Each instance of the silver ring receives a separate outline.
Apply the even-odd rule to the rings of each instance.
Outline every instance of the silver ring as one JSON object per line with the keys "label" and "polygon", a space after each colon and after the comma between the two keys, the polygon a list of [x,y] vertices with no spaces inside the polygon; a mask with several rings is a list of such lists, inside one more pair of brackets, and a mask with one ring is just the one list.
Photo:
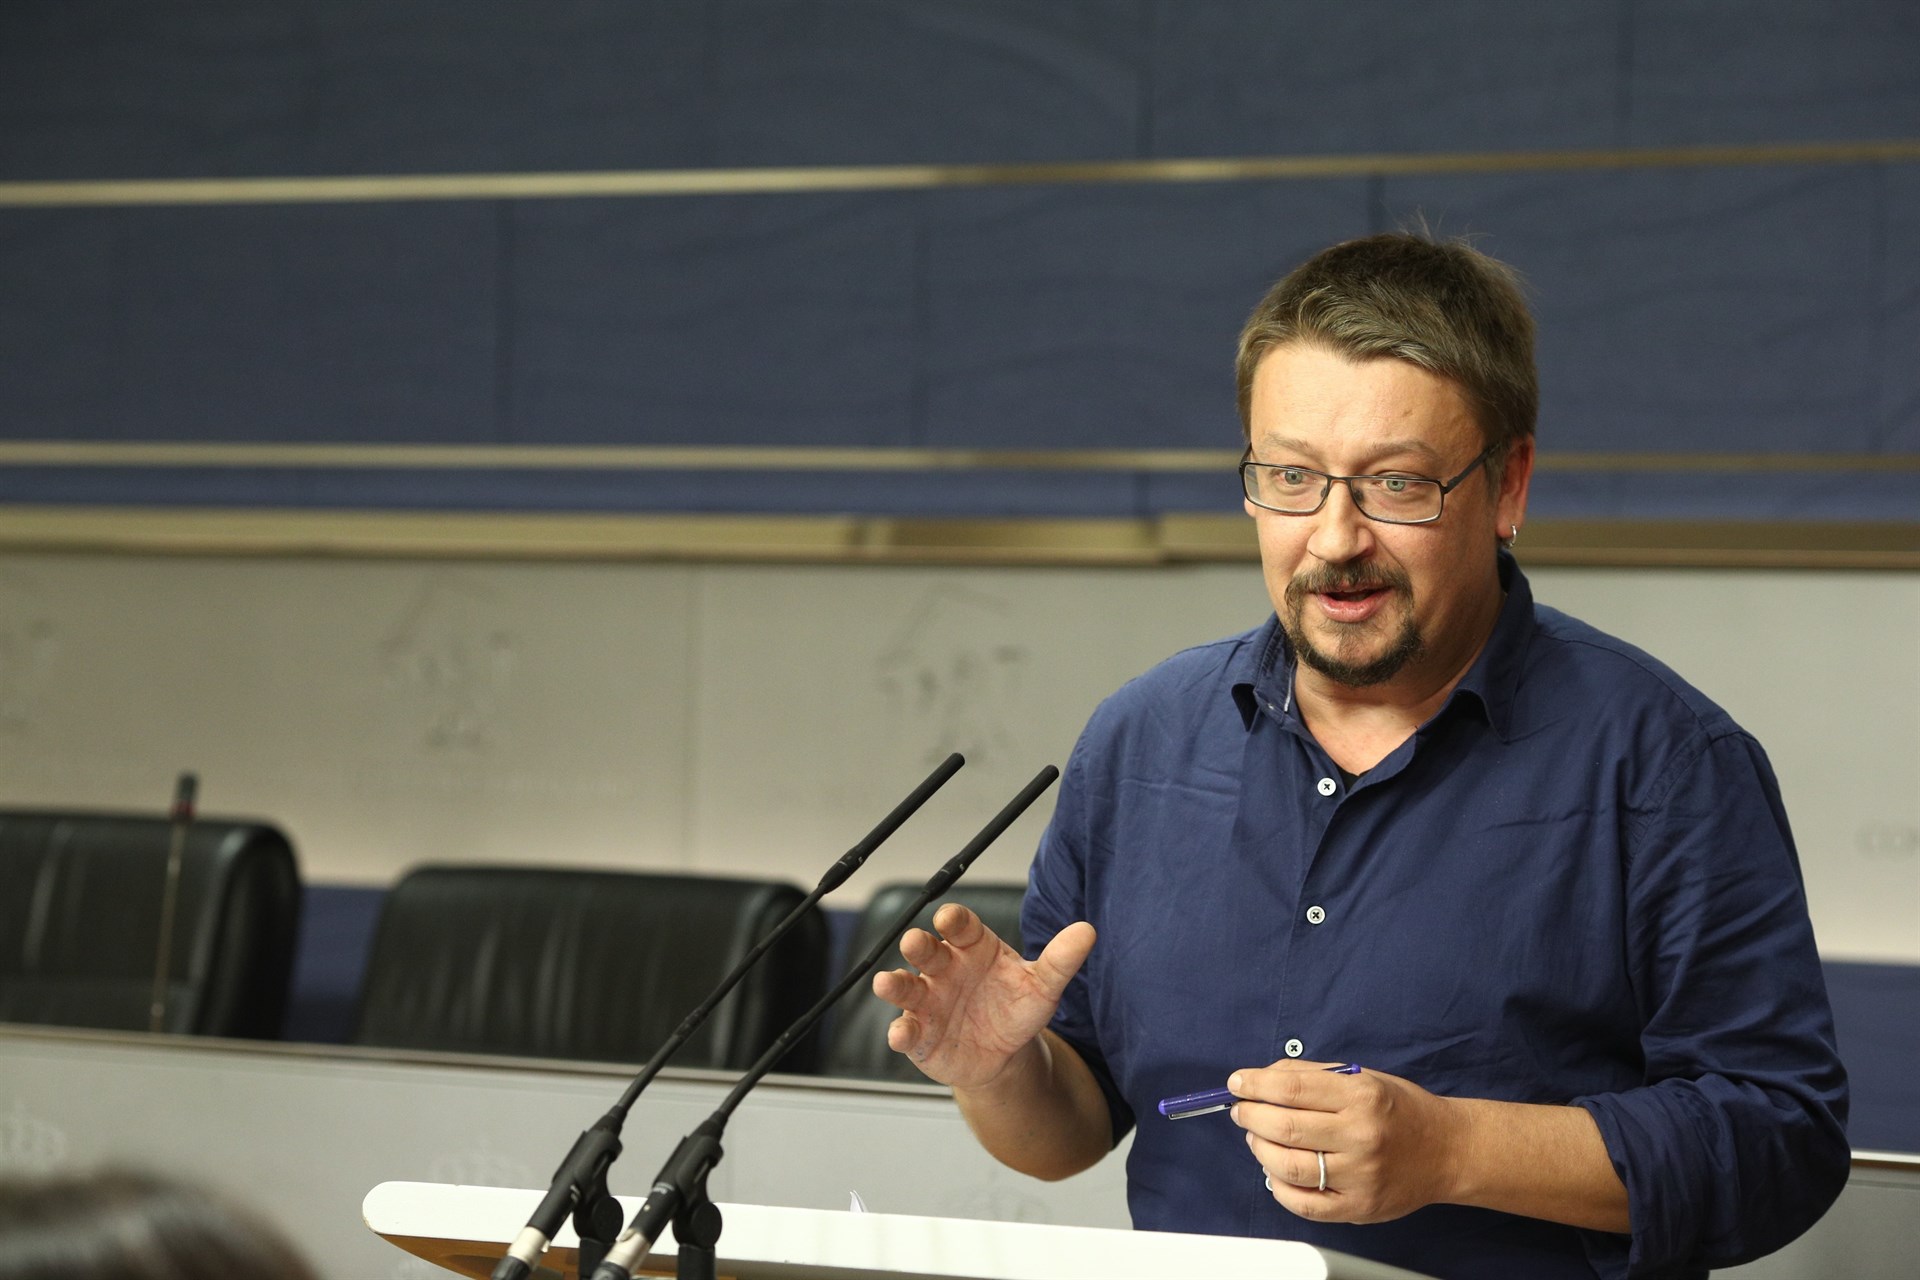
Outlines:
{"label": "silver ring", "polygon": [[1324,1193],[1327,1189],[1327,1177],[1326,1156],[1324,1152],[1316,1152],[1318,1164],[1318,1179],[1317,1190]]}
{"label": "silver ring", "polygon": [[1263,1182],[1267,1191],[1270,1193],[1273,1191],[1270,1174],[1263,1174]]}

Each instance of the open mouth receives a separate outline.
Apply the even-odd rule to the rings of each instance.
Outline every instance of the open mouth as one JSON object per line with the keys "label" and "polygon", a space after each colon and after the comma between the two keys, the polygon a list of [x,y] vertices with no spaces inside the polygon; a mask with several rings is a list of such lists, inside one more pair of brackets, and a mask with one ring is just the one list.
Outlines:
{"label": "open mouth", "polygon": [[1402,610],[1409,609],[1412,601],[1411,584],[1390,575],[1362,580],[1358,574],[1324,573],[1303,575],[1289,584],[1286,593],[1289,607],[1297,612],[1311,607],[1318,617],[1336,624],[1357,626],[1375,620],[1394,607],[1397,599]]}
{"label": "open mouth", "polygon": [[1392,593],[1392,588],[1384,585],[1374,585],[1321,591],[1313,593],[1320,616],[1330,622],[1342,625],[1358,625],[1366,623],[1380,616]]}

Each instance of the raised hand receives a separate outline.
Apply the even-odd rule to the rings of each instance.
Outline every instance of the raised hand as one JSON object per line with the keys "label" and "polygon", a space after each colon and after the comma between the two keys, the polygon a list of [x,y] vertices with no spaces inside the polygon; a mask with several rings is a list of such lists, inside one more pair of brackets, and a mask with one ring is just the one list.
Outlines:
{"label": "raised hand", "polygon": [[1068,982],[1083,964],[1095,941],[1094,927],[1084,921],[1069,925],[1053,938],[1035,961],[1029,962],[985,926],[975,913],[958,903],[946,903],[932,920],[938,935],[910,929],[901,940],[902,956],[920,971],[895,970],[875,975],[873,993],[903,1010],[888,1029],[888,1047],[905,1054],[931,1079],[960,1089],[987,1086],[1047,1026]]}

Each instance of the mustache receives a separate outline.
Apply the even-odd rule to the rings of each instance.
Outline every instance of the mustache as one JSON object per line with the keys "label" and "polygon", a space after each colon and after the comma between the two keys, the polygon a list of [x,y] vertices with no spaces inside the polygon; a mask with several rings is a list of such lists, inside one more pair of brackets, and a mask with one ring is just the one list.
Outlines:
{"label": "mustache", "polygon": [[1310,595],[1381,590],[1410,594],[1411,581],[1403,572],[1384,566],[1371,567],[1326,565],[1294,577],[1288,584],[1285,594],[1289,603],[1297,605]]}

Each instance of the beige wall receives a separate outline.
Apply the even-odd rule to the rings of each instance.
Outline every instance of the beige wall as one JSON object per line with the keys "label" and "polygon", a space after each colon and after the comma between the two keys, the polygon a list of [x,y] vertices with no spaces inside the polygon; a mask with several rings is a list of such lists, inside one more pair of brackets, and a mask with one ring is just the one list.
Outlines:
{"label": "beige wall", "polygon": [[[0,804],[163,808],[178,770],[199,771],[205,812],[269,816],[291,832],[310,880],[384,883],[424,859],[522,860],[779,875],[809,883],[949,749],[972,763],[876,860],[863,882],[922,876],[961,843],[1043,762],[1061,763],[1096,700],[1173,649],[1255,624],[1266,608],[1251,566],[1121,569],[667,565],[9,554],[0,558]],[[1556,569],[1534,572],[1536,595],[1648,648],[1725,705],[1769,747],[1796,825],[1821,942],[1829,956],[1920,961],[1920,574]],[[1020,877],[1044,817],[1044,802],[984,857],[976,876]]]}

